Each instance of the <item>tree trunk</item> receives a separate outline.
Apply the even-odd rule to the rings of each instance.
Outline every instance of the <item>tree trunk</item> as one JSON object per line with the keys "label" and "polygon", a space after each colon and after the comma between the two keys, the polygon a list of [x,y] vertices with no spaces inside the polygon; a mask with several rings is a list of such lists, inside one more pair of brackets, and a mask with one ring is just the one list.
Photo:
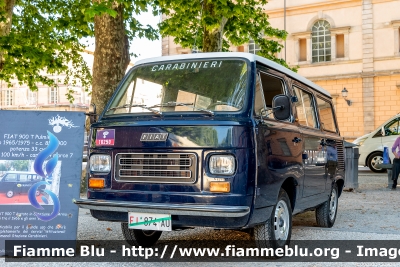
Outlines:
{"label": "tree trunk", "polygon": [[[11,29],[12,21],[13,9],[15,5],[15,0],[4,0],[5,2],[5,6],[1,7],[0,6],[0,10],[4,11],[6,16],[6,20],[5,23],[1,22],[0,25],[0,36],[5,36],[9,34]],[[3,67],[3,51],[0,51],[0,71]]]}
{"label": "tree trunk", "polygon": [[[210,30],[204,28],[203,37],[203,47],[202,51],[205,52],[222,52],[223,38],[224,31],[224,27],[227,21],[226,17],[222,17],[219,27],[210,31]],[[204,5],[203,7],[206,12],[213,14],[214,5],[209,3]]]}
{"label": "tree trunk", "polygon": [[95,104],[97,109],[97,114],[101,114],[110,98],[114,92],[118,84],[124,76],[128,65],[130,61],[129,52],[129,45],[128,38],[125,32],[125,27],[123,17],[124,10],[122,5],[114,3],[112,8],[119,14],[114,18],[107,14],[104,14],[100,16],[95,16],[94,20],[95,32],[95,47],[93,67],[92,96],[91,102]]}

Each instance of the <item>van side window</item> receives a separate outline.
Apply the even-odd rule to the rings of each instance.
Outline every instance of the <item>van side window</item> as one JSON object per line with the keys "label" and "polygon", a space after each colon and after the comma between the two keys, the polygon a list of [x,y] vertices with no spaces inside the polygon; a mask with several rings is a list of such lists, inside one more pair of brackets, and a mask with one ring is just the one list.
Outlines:
{"label": "van side window", "polygon": [[[283,81],[280,79],[271,75],[269,75],[263,72],[259,72],[257,76],[256,89],[256,96],[254,105],[255,107],[255,111],[256,115],[260,116],[262,115],[267,117],[273,119],[274,117],[272,113],[272,101],[275,96],[280,94],[284,94]],[[262,100],[263,100],[264,98],[264,104]],[[265,103],[265,108],[264,106]]]}
{"label": "van side window", "polygon": [[5,179],[5,181],[9,181],[14,182],[12,181],[17,181],[17,174],[8,174]]}
{"label": "van side window", "polygon": [[317,100],[317,104],[319,112],[322,128],[325,130],[333,132],[337,132],[337,131],[334,118],[333,113],[332,105],[328,102],[318,97]]}
{"label": "van side window", "polygon": [[19,181],[25,182],[28,181],[28,175],[24,174],[20,174]]}
{"label": "van side window", "polygon": [[255,115],[260,116],[262,116],[264,112],[263,112],[265,107],[263,94],[262,89],[260,74],[257,74],[256,79],[256,87],[255,98],[254,103]]}
{"label": "van side window", "polygon": [[298,101],[294,103],[296,110],[297,114],[298,122],[302,125],[315,128],[319,128],[318,127],[314,106],[311,94],[295,86],[293,88],[294,93],[298,100]]}

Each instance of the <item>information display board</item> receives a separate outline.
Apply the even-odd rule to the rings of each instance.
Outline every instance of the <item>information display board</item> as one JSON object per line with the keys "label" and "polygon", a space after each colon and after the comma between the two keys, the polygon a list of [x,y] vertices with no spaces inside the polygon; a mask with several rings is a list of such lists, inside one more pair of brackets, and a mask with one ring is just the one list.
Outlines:
{"label": "information display board", "polygon": [[73,203],[73,199],[79,197],[83,153],[85,114],[81,112],[18,111],[0,110],[0,255],[5,255],[5,240],[75,240],[77,234],[78,206]]}

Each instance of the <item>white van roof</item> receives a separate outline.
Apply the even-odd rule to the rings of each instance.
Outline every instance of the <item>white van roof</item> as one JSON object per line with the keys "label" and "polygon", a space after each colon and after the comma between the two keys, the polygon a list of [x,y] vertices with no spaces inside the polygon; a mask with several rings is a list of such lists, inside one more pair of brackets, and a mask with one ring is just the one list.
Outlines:
{"label": "white van roof", "polygon": [[214,58],[245,58],[252,62],[257,61],[266,65],[280,72],[284,73],[288,76],[312,88],[329,97],[331,97],[330,93],[321,87],[312,82],[300,75],[296,73],[277,63],[257,55],[248,53],[240,52],[212,52],[210,53],[201,53],[187,54],[168,56],[157,57],[145,59],[139,61],[135,63],[135,66],[150,63],[166,61],[178,60],[191,59]]}

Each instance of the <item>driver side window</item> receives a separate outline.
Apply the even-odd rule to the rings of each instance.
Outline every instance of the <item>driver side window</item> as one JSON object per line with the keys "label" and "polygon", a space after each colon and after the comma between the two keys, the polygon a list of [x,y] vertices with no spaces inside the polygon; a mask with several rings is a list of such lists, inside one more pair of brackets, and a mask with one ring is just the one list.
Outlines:
{"label": "driver side window", "polygon": [[284,94],[283,81],[276,77],[263,72],[259,71],[256,78],[257,79],[256,84],[256,93],[254,106],[255,110],[255,116],[261,116],[266,117],[271,119],[275,119],[274,118],[272,110],[272,106],[273,98],[277,95]]}
{"label": "driver side window", "polygon": [[[400,135],[400,118],[396,118],[384,126],[382,130],[377,131],[373,138],[377,137],[390,136],[396,135]],[[384,130],[384,134],[383,132]]]}
{"label": "driver side window", "polygon": [[398,118],[385,125],[385,136],[392,135],[400,135],[400,128],[399,130],[400,124],[400,119]]}

